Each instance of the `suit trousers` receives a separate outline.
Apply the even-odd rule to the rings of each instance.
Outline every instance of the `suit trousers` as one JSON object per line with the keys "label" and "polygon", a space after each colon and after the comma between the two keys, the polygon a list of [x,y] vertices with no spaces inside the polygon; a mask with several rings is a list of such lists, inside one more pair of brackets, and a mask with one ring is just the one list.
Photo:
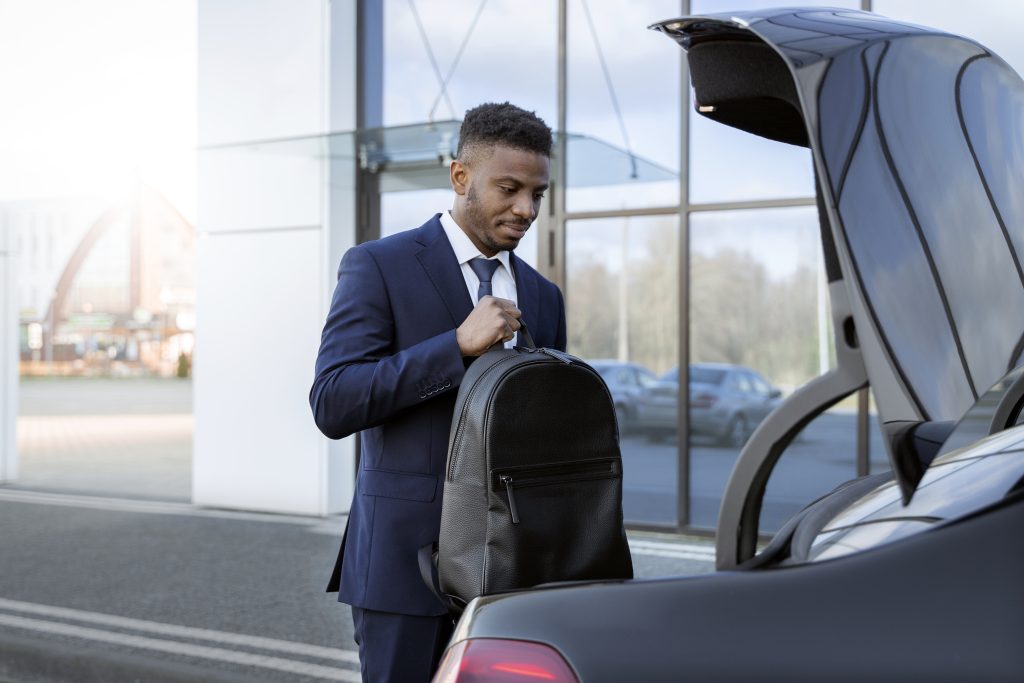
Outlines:
{"label": "suit trousers", "polygon": [[428,683],[435,672],[454,629],[454,621],[449,615],[435,616],[414,616],[352,607],[355,640],[359,647],[362,678],[365,683]]}

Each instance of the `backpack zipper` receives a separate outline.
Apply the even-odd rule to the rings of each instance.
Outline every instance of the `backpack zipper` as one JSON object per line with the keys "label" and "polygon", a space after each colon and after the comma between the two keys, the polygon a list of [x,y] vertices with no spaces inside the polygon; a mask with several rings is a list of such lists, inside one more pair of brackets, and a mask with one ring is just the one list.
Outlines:
{"label": "backpack zipper", "polygon": [[612,478],[621,475],[621,467],[618,460],[603,460],[579,463],[559,464],[512,468],[501,471],[494,472],[498,486],[504,486],[507,493],[509,508],[513,524],[519,524],[520,519],[514,493],[514,487],[539,486],[595,479]]}
{"label": "backpack zipper", "polygon": [[519,519],[518,512],[513,491],[513,478],[509,475],[500,475],[500,481],[505,485],[507,493],[512,522],[514,524],[519,524]]}

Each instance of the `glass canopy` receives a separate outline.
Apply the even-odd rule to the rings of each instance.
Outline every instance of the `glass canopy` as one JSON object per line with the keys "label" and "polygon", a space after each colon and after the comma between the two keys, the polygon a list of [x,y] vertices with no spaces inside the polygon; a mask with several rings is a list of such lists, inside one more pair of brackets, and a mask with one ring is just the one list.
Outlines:
{"label": "glass canopy", "polygon": [[[201,153],[224,151],[330,160],[353,160],[363,169],[372,172],[418,170],[434,167],[441,169],[454,156],[458,141],[459,121],[449,120],[436,122],[259,142],[200,148]],[[676,172],[596,138],[570,133],[567,137],[568,157],[571,161],[568,170],[568,187],[585,187],[658,182],[677,179]]]}

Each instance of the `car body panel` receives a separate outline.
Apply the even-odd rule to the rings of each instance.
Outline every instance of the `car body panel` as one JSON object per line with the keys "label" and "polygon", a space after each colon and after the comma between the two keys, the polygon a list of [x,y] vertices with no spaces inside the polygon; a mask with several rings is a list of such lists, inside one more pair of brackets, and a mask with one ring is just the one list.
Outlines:
{"label": "car body panel", "polygon": [[476,599],[470,603],[453,636],[453,643],[470,638],[499,638],[543,642],[559,651],[584,683],[635,681],[741,681],[764,680],[807,681],[1016,681],[1024,665],[1020,637],[1024,629],[1024,544],[1005,541],[1018,536],[1024,522],[1024,501],[1019,500],[987,515],[966,519],[840,559],[766,571],[721,572],[704,576],[558,587]]}
{"label": "car body panel", "polygon": [[[852,10],[811,8],[755,11],[671,20],[654,25],[688,50],[691,63],[710,48],[723,53],[722,65],[728,65],[728,51],[754,43],[769,47],[782,60],[778,70],[750,66],[748,80],[766,83],[763,101],[782,102],[765,116],[755,115],[760,104],[733,103],[727,91],[715,105],[696,103],[703,115],[757,134],[811,147],[842,275],[850,294],[857,335],[883,424],[959,419],[984,390],[1021,361],[1024,347],[1024,204],[1019,188],[1024,186],[1024,81],[996,55],[969,39]],[[705,97],[712,97],[733,74],[715,70],[707,67]],[[902,480],[906,468],[893,461],[893,469]],[[699,69],[692,74],[700,98]],[[905,494],[916,482],[901,480]],[[885,443],[893,459],[892,432]]]}

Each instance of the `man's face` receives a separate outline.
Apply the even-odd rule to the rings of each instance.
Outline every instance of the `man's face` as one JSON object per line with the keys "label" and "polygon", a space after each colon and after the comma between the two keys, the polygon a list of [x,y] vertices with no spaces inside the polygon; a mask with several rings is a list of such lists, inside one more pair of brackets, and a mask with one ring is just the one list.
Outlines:
{"label": "man's face", "polygon": [[476,151],[466,163],[456,161],[452,162],[451,176],[452,184],[457,194],[453,213],[455,219],[481,253],[489,257],[500,251],[514,250],[538,214],[542,197],[549,184],[549,159],[546,155],[500,145]]}

